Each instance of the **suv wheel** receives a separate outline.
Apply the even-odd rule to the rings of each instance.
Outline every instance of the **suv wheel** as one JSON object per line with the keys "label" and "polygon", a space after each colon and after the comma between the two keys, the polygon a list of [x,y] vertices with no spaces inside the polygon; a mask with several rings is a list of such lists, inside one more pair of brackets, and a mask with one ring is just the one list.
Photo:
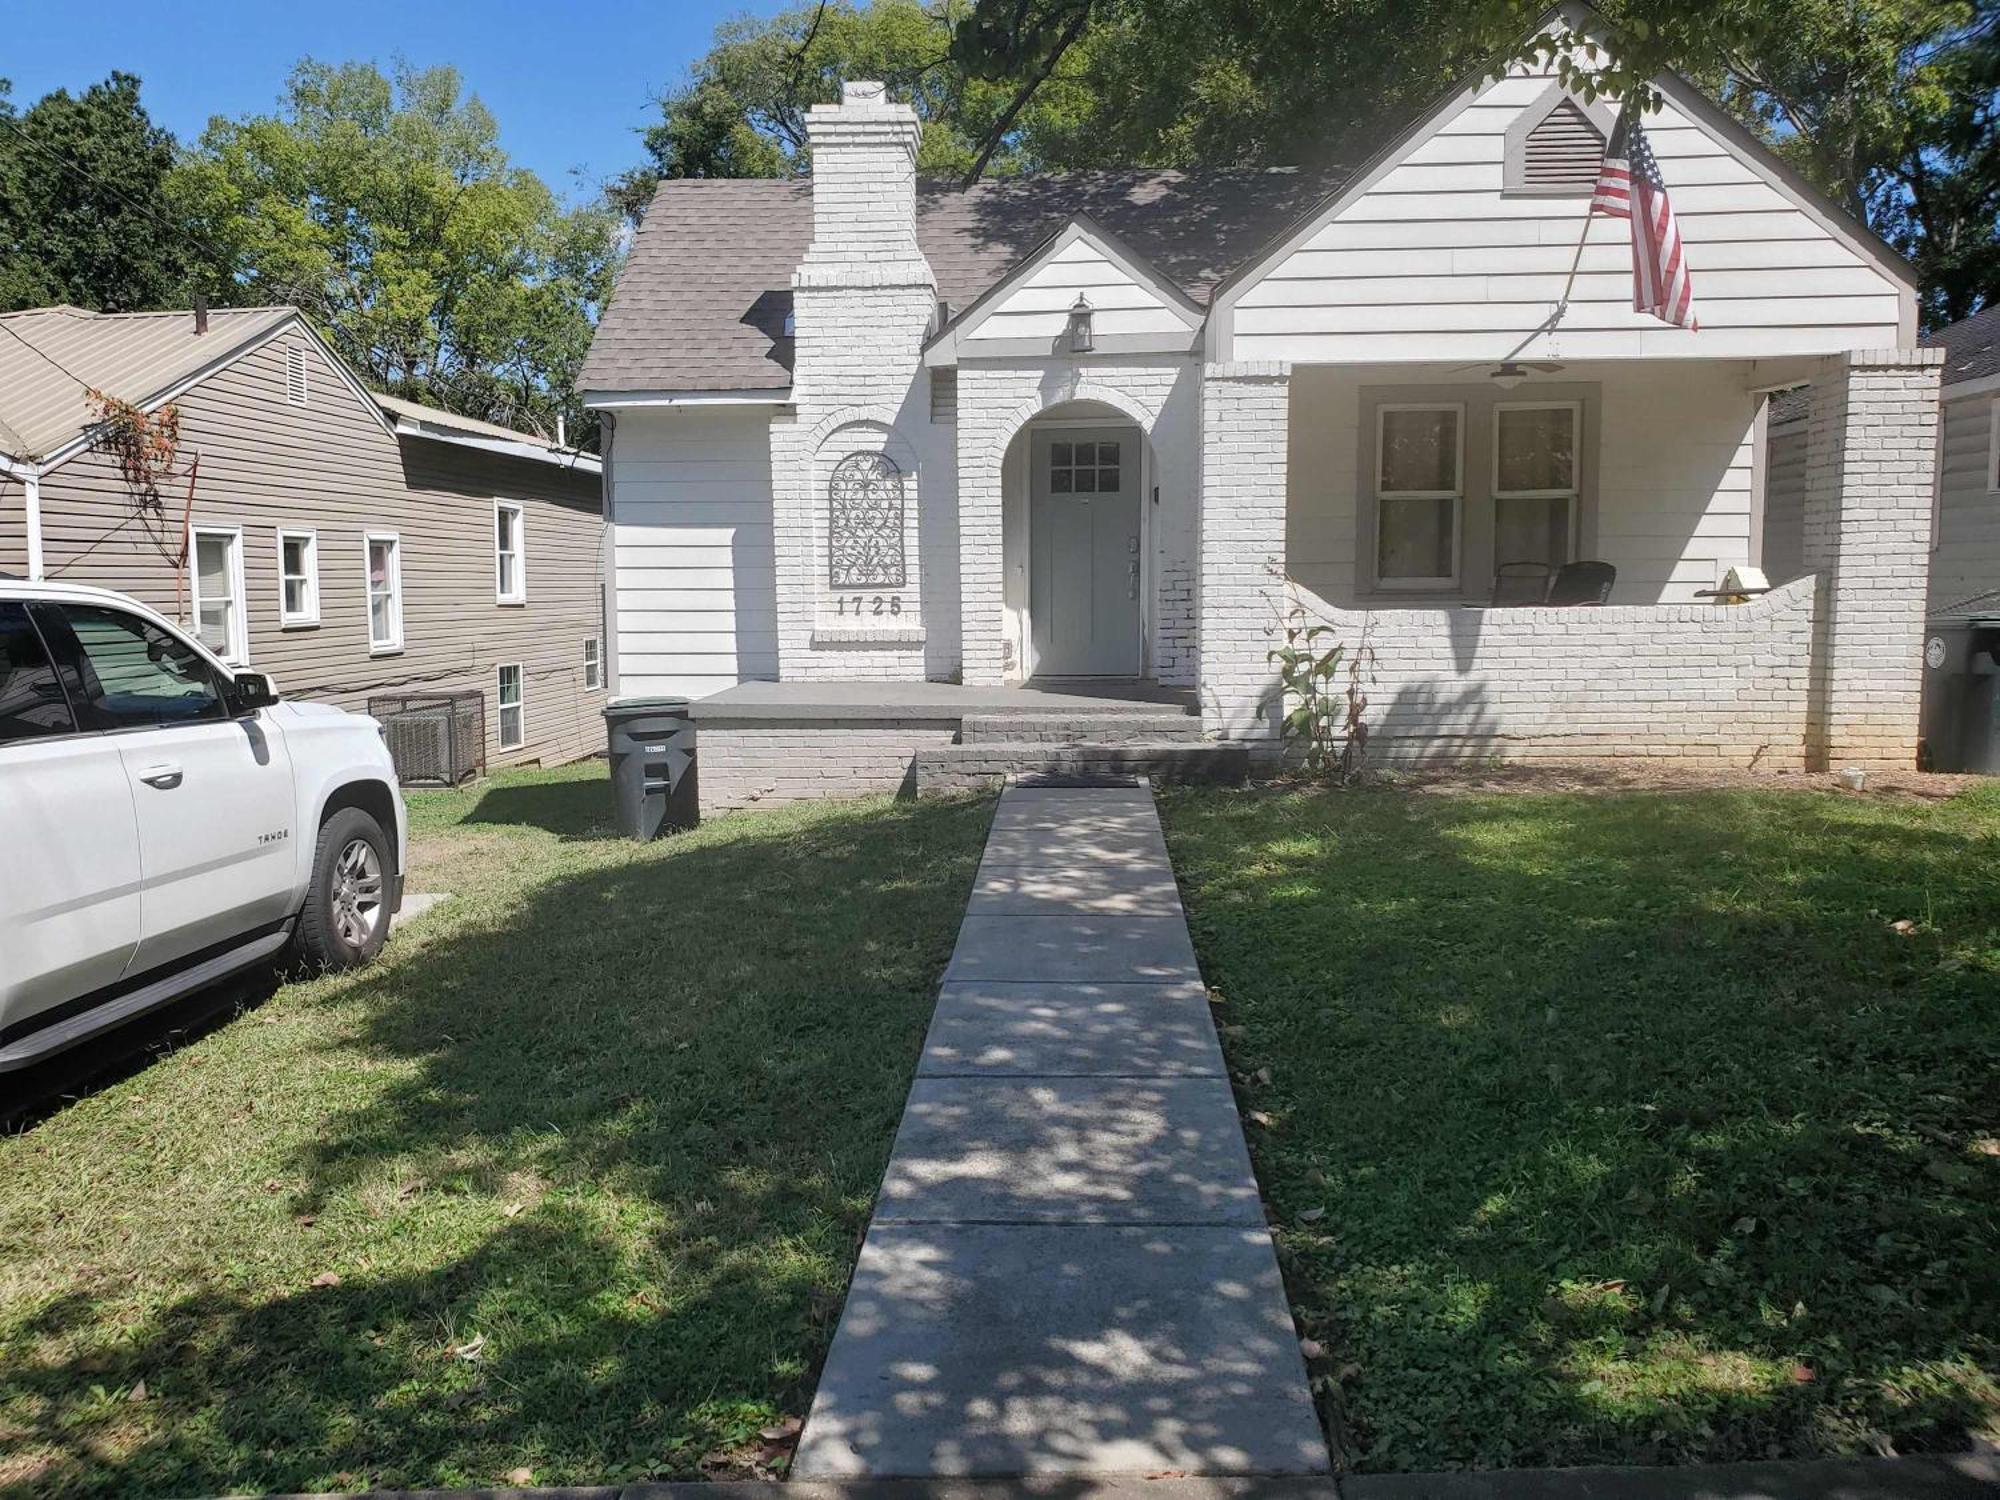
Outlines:
{"label": "suv wheel", "polygon": [[381,950],[390,924],[388,842],[378,822],[357,807],[338,810],[322,825],[314,857],[313,874],[298,927],[298,948],[308,961],[330,969],[346,969],[366,961]]}

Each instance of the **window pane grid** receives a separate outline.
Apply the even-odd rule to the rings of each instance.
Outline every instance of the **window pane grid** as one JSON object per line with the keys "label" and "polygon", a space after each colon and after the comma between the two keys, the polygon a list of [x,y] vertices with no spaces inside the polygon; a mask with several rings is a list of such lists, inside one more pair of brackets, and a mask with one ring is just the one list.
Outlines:
{"label": "window pane grid", "polygon": [[522,668],[517,664],[499,666],[498,673],[498,735],[501,748],[517,748],[523,743],[524,735],[522,681]]}
{"label": "window pane grid", "polygon": [[367,545],[368,567],[368,594],[371,648],[392,649],[401,646],[399,542],[392,538],[369,538]]}
{"label": "window pane grid", "polygon": [[1122,489],[1122,461],[1121,444],[1117,441],[1097,441],[1087,442],[1061,441],[1050,444],[1050,494],[1076,494],[1117,493]]}

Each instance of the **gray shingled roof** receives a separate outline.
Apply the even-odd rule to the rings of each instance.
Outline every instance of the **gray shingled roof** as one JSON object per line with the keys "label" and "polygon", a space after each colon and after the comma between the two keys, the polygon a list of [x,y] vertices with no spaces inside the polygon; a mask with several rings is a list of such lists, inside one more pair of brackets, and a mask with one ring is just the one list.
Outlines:
{"label": "gray shingled roof", "polygon": [[[782,331],[791,305],[790,279],[812,236],[810,181],[702,179],[665,182],[652,202],[577,383],[586,392],[780,390],[789,386],[793,347]],[[1286,170],[1193,173],[1155,170],[1068,173],[985,181],[965,189],[926,184],[919,187],[918,240],[952,312],[960,312],[1076,213],[1087,214],[1203,302],[1221,279],[1335,191],[1344,175]]]}
{"label": "gray shingled roof", "polygon": [[1921,341],[1924,347],[1946,349],[1946,359],[1942,374],[1943,384],[1948,385],[2000,375],[2000,305],[1995,305],[1925,337]]}
{"label": "gray shingled roof", "polygon": [[39,459],[77,439],[98,417],[88,392],[91,387],[134,405],[147,405],[156,396],[298,315],[292,307],[212,310],[207,334],[196,334],[192,311],[105,314],[65,305],[0,315],[0,448],[14,458]]}

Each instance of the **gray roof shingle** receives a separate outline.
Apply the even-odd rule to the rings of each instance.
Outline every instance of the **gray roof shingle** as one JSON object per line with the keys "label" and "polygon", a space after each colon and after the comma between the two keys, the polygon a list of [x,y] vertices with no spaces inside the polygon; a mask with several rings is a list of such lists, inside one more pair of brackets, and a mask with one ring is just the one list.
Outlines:
{"label": "gray roof shingle", "polygon": [[[811,238],[811,182],[804,180],[687,179],[661,184],[638,235],[577,383],[587,392],[777,390],[790,386],[792,350],[783,328],[791,305],[791,277]],[[1218,282],[1336,190],[1345,174],[1280,170],[1188,173],[1169,170],[1097,171],[987,180],[966,189],[928,184],[919,187],[917,239],[955,316],[1075,214],[1087,214],[1203,302]]]}
{"label": "gray roof shingle", "polygon": [[1923,338],[1922,345],[1928,348],[1943,348],[1947,353],[1941,379],[1945,386],[2000,375],[2000,305],[1995,305]]}

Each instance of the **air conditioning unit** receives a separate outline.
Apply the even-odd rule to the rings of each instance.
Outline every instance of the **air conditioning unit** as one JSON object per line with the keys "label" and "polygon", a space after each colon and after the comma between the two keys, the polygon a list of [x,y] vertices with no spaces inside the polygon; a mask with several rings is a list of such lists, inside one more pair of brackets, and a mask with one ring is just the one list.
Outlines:
{"label": "air conditioning unit", "polygon": [[371,695],[367,702],[367,713],[381,724],[401,784],[454,786],[484,772],[485,766],[484,694],[476,689],[450,692]]}

